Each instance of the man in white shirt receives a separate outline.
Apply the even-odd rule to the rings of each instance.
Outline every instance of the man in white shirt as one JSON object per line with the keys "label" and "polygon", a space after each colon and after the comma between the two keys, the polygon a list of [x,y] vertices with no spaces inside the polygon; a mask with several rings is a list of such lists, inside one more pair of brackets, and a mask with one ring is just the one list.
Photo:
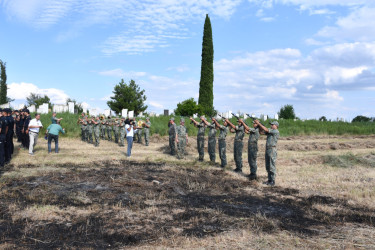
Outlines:
{"label": "man in white shirt", "polygon": [[137,130],[135,126],[135,122],[134,121],[126,122],[125,128],[127,135],[126,133],[127,145],[128,143],[127,152],[127,156],[130,157],[131,155],[131,151],[133,142],[133,138],[134,134]]}
{"label": "man in white shirt", "polygon": [[36,113],[35,115],[35,119],[32,119],[30,122],[28,127],[29,133],[30,142],[29,147],[29,153],[30,155],[34,155],[33,150],[37,142],[38,136],[40,130],[43,126],[40,120],[40,114]]}

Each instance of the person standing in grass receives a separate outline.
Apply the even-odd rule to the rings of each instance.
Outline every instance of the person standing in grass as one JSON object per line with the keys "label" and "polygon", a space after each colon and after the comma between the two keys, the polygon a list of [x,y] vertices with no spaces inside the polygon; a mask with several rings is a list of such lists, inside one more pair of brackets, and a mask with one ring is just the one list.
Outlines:
{"label": "person standing in grass", "polygon": [[216,129],[216,125],[214,121],[215,119],[216,118],[212,117],[212,123],[210,123],[206,120],[202,120],[209,129],[208,136],[208,151],[211,163],[215,163],[216,155],[215,150],[216,152],[216,134],[217,130]]}
{"label": "person standing in grass", "polygon": [[126,124],[125,127],[127,135],[126,136],[128,146],[127,147],[127,157],[129,157],[131,156],[131,152],[133,143],[133,139],[134,135],[137,131],[134,121],[130,121],[129,124]]}
{"label": "person standing in grass", "polygon": [[251,134],[249,135],[248,146],[248,161],[250,168],[250,172],[249,179],[252,180],[257,180],[257,160],[258,144],[258,140],[260,136],[258,125],[253,120],[253,128],[250,128],[246,123],[242,123],[245,128],[245,132]]}
{"label": "person standing in grass", "polygon": [[201,121],[199,124],[197,121],[195,121],[191,116],[190,119],[194,124],[194,126],[198,128],[197,141],[197,148],[199,156],[198,160],[201,161],[205,160],[204,159],[204,139],[206,124],[204,123],[205,117],[203,116],[200,117]]}
{"label": "person standing in grass", "polygon": [[95,142],[95,147],[98,147],[100,143],[100,119],[98,115],[96,118],[96,120],[93,120],[93,130]]}
{"label": "person standing in grass", "polygon": [[148,118],[147,116],[146,121],[144,125],[144,129],[145,145],[148,146],[149,146],[149,142],[150,128],[151,124],[149,116]]}
{"label": "person standing in grass", "polygon": [[57,122],[62,120],[64,118],[56,118],[57,113],[55,112],[53,112],[51,120],[52,125],[53,124],[57,124]]}
{"label": "person standing in grass", "polygon": [[34,120],[33,118],[28,125],[29,144],[29,153],[30,155],[34,155],[34,153],[33,151],[35,146],[36,146],[39,133],[40,130],[43,126],[40,120],[40,114],[37,113],[36,112]]}
{"label": "person standing in grass", "polygon": [[269,129],[264,126],[257,120],[255,120],[255,123],[266,133],[267,137],[266,146],[265,161],[266,169],[268,173],[268,181],[263,184],[265,184],[270,186],[274,186],[275,184],[276,170],[277,148],[276,148],[279,136],[279,130],[278,132],[279,123],[276,121],[270,122],[271,128]]}
{"label": "person standing in grass", "polygon": [[185,148],[188,141],[188,135],[187,130],[185,126],[185,122],[184,118],[181,118],[180,120],[180,124],[176,129],[176,134],[177,152],[177,158],[179,159],[183,159],[185,156]]}
{"label": "person standing in grass", "polygon": [[51,153],[51,143],[53,139],[55,143],[55,153],[58,153],[59,151],[58,142],[59,134],[60,132],[64,134],[65,134],[65,129],[62,128],[60,124],[60,120],[58,120],[56,124],[52,124],[47,127],[46,134],[48,134],[48,153]]}
{"label": "person standing in grass", "polygon": [[176,125],[174,121],[174,117],[170,118],[168,126],[169,126],[168,135],[169,133],[169,141],[170,153],[171,155],[175,155],[176,153],[176,146],[175,142],[176,138]]}
{"label": "person standing in grass", "polygon": [[228,125],[225,119],[223,125],[220,125],[216,119],[214,117],[213,120],[216,126],[220,131],[218,140],[219,148],[219,156],[221,160],[221,167],[224,168],[225,168],[227,164],[226,153],[226,138],[228,131],[227,125],[228,127]]}
{"label": "person standing in grass", "polygon": [[243,140],[245,132],[242,119],[238,119],[238,125],[236,126],[232,124],[227,118],[226,121],[231,128],[230,130],[231,132],[237,134],[235,135],[234,146],[234,158],[236,166],[235,170],[234,171],[238,173],[242,173],[242,167],[243,165],[242,160]]}

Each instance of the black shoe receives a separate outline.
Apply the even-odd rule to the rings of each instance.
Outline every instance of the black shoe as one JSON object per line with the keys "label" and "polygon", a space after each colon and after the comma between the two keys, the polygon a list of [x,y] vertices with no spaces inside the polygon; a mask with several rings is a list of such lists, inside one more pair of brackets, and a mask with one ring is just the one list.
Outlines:
{"label": "black shoe", "polygon": [[257,175],[255,174],[250,174],[249,176],[249,180],[257,180]]}
{"label": "black shoe", "polygon": [[242,169],[236,168],[234,171],[234,172],[241,173],[242,173]]}
{"label": "black shoe", "polygon": [[275,186],[275,182],[273,181],[268,181],[264,183],[265,185],[270,186]]}

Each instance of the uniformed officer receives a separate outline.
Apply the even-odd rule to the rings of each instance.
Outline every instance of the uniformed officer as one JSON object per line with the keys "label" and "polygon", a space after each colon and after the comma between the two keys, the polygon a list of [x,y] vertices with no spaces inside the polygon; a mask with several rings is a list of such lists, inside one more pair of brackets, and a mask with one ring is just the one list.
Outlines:
{"label": "uniformed officer", "polygon": [[149,116],[148,118],[147,116],[144,128],[144,129],[145,145],[148,146],[149,146],[149,142],[150,130],[151,124]]}
{"label": "uniformed officer", "polygon": [[197,140],[197,148],[199,156],[198,160],[201,161],[205,160],[204,159],[204,139],[206,124],[202,121],[206,118],[203,116],[200,117],[201,121],[199,124],[197,121],[195,121],[191,116],[190,119],[198,129]]}
{"label": "uniformed officer", "polygon": [[125,122],[123,118],[122,118],[119,123],[119,146],[123,147],[125,146],[124,144],[124,140],[126,133],[125,126]]}
{"label": "uniformed officer", "polygon": [[228,131],[228,124],[224,119],[224,125],[219,124],[217,120],[214,118],[213,120],[216,126],[220,131],[218,140],[219,146],[219,156],[221,160],[221,167],[224,168],[225,168],[227,164],[226,153],[226,138]]}
{"label": "uniformed officer", "polygon": [[188,141],[188,135],[187,130],[185,126],[185,122],[184,118],[181,118],[180,120],[180,124],[176,129],[176,134],[177,152],[177,158],[179,159],[183,159],[185,155],[185,148]]}
{"label": "uniformed officer", "polygon": [[175,142],[176,138],[176,125],[174,121],[174,120],[173,116],[169,121],[169,127],[168,131],[169,137],[169,141],[170,153],[171,155],[175,155],[176,153],[176,146]]}
{"label": "uniformed officer", "polygon": [[112,141],[112,120],[110,116],[108,116],[108,119],[106,121],[106,125],[108,140],[111,141]]}
{"label": "uniformed officer", "polygon": [[259,126],[253,120],[253,127],[251,128],[244,123],[243,124],[246,133],[249,133],[248,148],[248,161],[250,168],[250,172],[249,179],[252,180],[257,180],[257,160],[258,144],[258,140],[260,136]]}
{"label": "uniformed officer", "polygon": [[231,123],[227,118],[226,121],[231,128],[230,130],[232,133],[236,133],[234,143],[234,158],[236,166],[235,170],[233,171],[240,173],[242,173],[242,158],[243,142],[243,138],[245,133],[242,119],[239,119],[238,121],[238,125],[236,126]]}
{"label": "uniformed officer", "polygon": [[93,126],[94,118],[92,115],[91,118],[88,118],[87,123],[87,141],[88,143],[93,144]]}
{"label": "uniformed officer", "polygon": [[0,167],[4,167],[5,161],[5,147],[4,149],[5,144],[7,129],[8,129],[7,124],[6,118],[3,116],[2,109],[0,109]]}
{"label": "uniformed officer", "polygon": [[270,122],[271,128],[269,129],[264,126],[257,120],[255,120],[255,123],[266,133],[267,137],[266,145],[265,162],[266,168],[268,175],[268,181],[263,184],[265,184],[270,186],[274,186],[275,184],[276,170],[277,148],[276,148],[279,136],[279,130],[278,132],[279,123],[276,121]]}
{"label": "uniformed officer", "polygon": [[214,121],[212,121],[216,118],[211,117],[212,123],[209,123],[206,119],[202,120],[209,129],[208,136],[208,153],[210,158],[210,162],[215,163],[216,155],[215,151],[216,149],[216,134],[217,130],[216,129],[216,125]]}

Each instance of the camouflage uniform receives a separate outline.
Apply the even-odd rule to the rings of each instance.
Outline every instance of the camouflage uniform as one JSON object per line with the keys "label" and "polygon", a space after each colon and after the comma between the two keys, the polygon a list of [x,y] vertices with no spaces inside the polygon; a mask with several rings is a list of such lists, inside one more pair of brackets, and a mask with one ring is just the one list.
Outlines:
{"label": "camouflage uniform", "polygon": [[136,135],[137,137],[137,143],[142,143],[142,132],[143,128],[141,127],[142,128],[138,128],[137,131]]}
{"label": "camouflage uniform", "polygon": [[169,128],[168,132],[169,134],[169,146],[171,151],[171,155],[175,155],[176,153],[176,147],[175,143],[176,135],[176,124],[168,124],[170,125]]}
{"label": "camouflage uniform", "polygon": [[106,131],[106,120],[104,117],[101,121],[101,137],[104,141],[106,139],[106,135],[105,137]]}
{"label": "camouflage uniform", "polygon": [[123,120],[121,120],[119,124],[119,144],[121,147],[125,146],[124,141],[124,140],[126,133],[125,128],[125,124]]}
{"label": "camouflage uniform", "polygon": [[96,119],[97,124],[94,123],[93,125],[94,127],[94,131],[95,145],[96,147],[99,146],[100,142],[100,129],[101,123],[100,125],[100,121],[97,117],[97,121]]}
{"label": "camouflage uniform", "polygon": [[148,128],[151,126],[151,123],[148,119],[145,124],[148,126],[150,126],[148,127],[145,126],[144,130],[145,144],[147,147],[149,144],[149,138],[150,132],[150,128]]}
{"label": "camouflage uniform", "polygon": [[86,128],[87,124],[85,116],[80,123],[81,123],[81,134],[82,132],[81,137],[82,141],[86,141],[87,140],[86,137]]}
{"label": "camouflage uniform", "polygon": [[202,122],[197,125],[198,129],[197,140],[197,147],[199,155],[199,161],[203,161],[204,159],[204,143],[205,127],[205,123]]}
{"label": "camouflage uniform", "polygon": [[226,136],[228,132],[228,128],[225,126],[221,125],[219,129],[220,129],[219,140],[218,138],[219,146],[219,156],[221,160],[221,167],[223,167],[223,168],[227,165],[226,154]]}
{"label": "camouflage uniform", "polygon": [[210,159],[210,161],[214,163],[216,158],[215,149],[216,151],[216,127],[215,123],[211,123],[213,124],[208,125],[209,129],[208,136],[208,151]]}
{"label": "camouflage uniform", "polygon": [[176,129],[176,133],[178,138],[177,149],[178,149],[177,154],[177,158],[179,159],[183,159],[185,155],[186,140],[187,130],[185,126],[183,125],[178,125]]}
{"label": "camouflage uniform", "polygon": [[119,142],[118,138],[119,140],[119,129],[118,125],[119,123],[118,121],[114,121],[113,128],[115,140],[115,143],[118,143]]}
{"label": "camouflage uniform", "polygon": [[236,136],[235,134],[234,149],[234,159],[236,164],[236,168],[235,171],[240,172],[242,172],[242,158],[243,142],[243,138],[245,133],[244,130],[244,126],[240,125],[242,126],[235,126]]}
{"label": "camouflage uniform", "polygon": [[250,168],[250,177],[252,177],[256,178],[257,167],[257,163],[256,158],[257,160],[258,144],[258,140],[260,136],[258,128],[250,128],[249,133],[250,133],[248,143],[248,161]]}
{"label": "camouflage uniform", "polygon": [[273,182],[275,181],[276,173],[276,168],[277,150],[276,145],[277,147],[277,142],[279,137],[279,133],[278,129],[269,129],[269,131],[267,134],[266,148],[265,159],[266,169],[268,173],[268,182]]}
{"label": "camouflage uniform", "polygon": [[87,124],[87,128],[88,142],[92,144],[93,144],[93,124],[91,119],[89,120],[88,120]]}
{"label": "camouflage uniform", "polygon": [[109,142],[110,141],[112,141],[112,119],[108,119],[106,123],[107,134]]}

